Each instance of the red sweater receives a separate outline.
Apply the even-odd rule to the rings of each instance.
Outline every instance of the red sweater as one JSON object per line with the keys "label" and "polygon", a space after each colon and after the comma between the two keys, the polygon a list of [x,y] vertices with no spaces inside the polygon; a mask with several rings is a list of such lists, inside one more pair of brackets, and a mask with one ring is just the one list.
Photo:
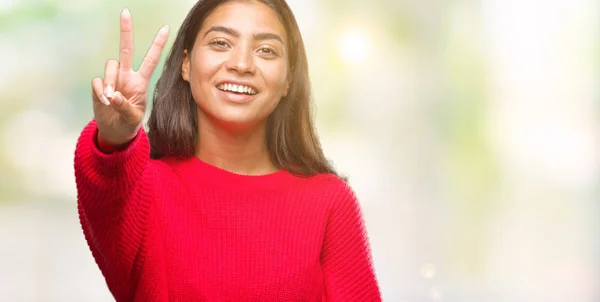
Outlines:
{"label": "red sweater", "polygon": [[158,160],[149,159],[149,141],[143,129],[125,150],[109,154],[102,153],[96,146],[97,125],[93,120],[82,132],[75,151],[75,172],[78,194],[78,208],[83,232],[93,256],[103,275],[110,290],[117,301],[382,301],[373,268],[370,249],[359,204],[352,190],[336,176],[325,174],[304,178],[282,171],[260,176],[246,176],[233,173],[208,164],[195,157],[184,159],[169,158]]}

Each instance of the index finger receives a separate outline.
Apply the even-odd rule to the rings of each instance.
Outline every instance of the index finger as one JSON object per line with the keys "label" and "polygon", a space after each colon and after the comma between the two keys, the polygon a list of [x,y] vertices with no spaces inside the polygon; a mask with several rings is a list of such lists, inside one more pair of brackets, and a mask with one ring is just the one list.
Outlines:
{"label": "index finger", "polygon": [[134,47],[132,26],[133,27],[131,14],[126,7],[122,12],[120,18],[120,56],[119,58],[121,69],[132,69],[133,59],[133,47]]}

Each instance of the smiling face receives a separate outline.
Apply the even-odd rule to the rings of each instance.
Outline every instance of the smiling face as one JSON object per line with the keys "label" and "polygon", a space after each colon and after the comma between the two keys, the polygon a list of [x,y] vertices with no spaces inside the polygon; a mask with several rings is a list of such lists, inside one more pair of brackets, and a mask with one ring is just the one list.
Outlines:
{"label": "smiling face", "polygon": [[221,126],[238,130],[247,128],[264,122],[268,116],[277,106],[282,96],[286,96],[289,85],[288,76],[289,66],[287,57],[286,34],[284,28],[275,12],[265,4],[258,2],[245,2],[231,1],[217,7],[204,21],[198,33],[191,53],[185,50],[182,68],[183,80],[189,82],[193,97],[198,107],[199,119],[209,120]]}

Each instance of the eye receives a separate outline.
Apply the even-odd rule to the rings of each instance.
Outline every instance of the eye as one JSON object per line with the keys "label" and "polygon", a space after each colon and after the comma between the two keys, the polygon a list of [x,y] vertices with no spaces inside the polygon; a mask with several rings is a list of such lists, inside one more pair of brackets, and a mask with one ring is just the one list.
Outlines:
{"label": "eye", "polygon": [[222,49],[229,48],[229,44],[228,43],[225,39],[219,38],[218,39],[214,39],[209,42],[209,46],[210,45],[214,46],[218,48],[224,48]]}
{"label": "eye", "polygon": [[259,53],[267,55],[276,56],[278,55],[276,50],[272,47],[268,46],[262,46],[264,47],[260,47],[258,50]]}

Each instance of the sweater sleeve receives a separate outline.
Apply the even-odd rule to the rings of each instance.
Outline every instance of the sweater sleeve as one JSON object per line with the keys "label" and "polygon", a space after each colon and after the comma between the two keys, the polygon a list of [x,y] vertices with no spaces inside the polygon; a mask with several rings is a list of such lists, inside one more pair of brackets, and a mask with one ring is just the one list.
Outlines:
{"label": "sweater sleeve", "polygon": [[345,184],[332,206],[327,225],[321,256],[326,291],[327,301],[381,301],[381,296],[373,267],[369,242],[359,203],[354,193],[350,187]]}
{"label": "sweater sleeve", "polygon": [[149,143],[143,128],[139,131],[136,137],[126,149],[109,154],[102,153],[97,147],[96,138],[98,130],[96,122],[92,121],[82,131],[76,146],[74,162],[79,216],[84,235],[92,254],[104,277],[109,288],[117,301],[131,300],[133,286],[131,281],[149,213],[151,199],[148,193],[151,186],[143,178],[149,162]]}

